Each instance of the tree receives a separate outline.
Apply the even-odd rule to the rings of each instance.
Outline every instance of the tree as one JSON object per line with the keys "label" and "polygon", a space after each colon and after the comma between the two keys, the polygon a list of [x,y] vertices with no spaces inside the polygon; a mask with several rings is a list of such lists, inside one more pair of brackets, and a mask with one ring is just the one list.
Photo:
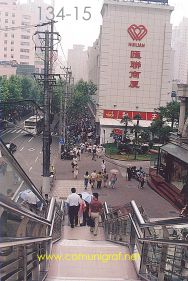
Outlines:
{"label": "tree", "polygon": [[97,88],[95,84],[91,81],[87,82],[82,79],[78,81],[75,86],[75,92],[77,92],[81,93],[86,96],[87,95],[94,95],[96,92]]}
{"label": "tree", "polygon": [[174,101],[167,103],[168,104],[164,107],[162,106],[158,108],[158,113],[160,117],[164,120],[165,119],[169,122],[171,122],[171,126],[172,130],[174,127],[174,123],[179,121],[179,117],[180,105],[177,101]]}
{"label": "tree", "polygon": [[10,95],[10,99],[17,100],[18,100],[22,99],[22,95],[21,94],[22,90],[21,81],[20,77],[16,76],[17,75],[12,75],[8,80],[8,87]]}
{"label": "tree", "polygon": [[127,115],[129,114],[125,114],[121,120],[120,122],[124,124],[125,124],[124,134],[125,138],[127,133],[128,122],[131,122],[133,120]]}

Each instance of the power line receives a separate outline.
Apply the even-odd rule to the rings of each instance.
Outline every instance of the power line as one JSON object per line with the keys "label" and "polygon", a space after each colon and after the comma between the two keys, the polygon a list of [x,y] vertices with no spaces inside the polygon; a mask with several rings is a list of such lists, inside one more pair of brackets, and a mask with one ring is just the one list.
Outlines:
{"label": "power line", "polygon": [[51,22],[47,22],[45,23],[34,25],[23,25],[15,27],[1,28],[0,27],[0,31],[12,31],[18,29],[24,29],[35,28],[47,25],[51,24],[49,23]]}

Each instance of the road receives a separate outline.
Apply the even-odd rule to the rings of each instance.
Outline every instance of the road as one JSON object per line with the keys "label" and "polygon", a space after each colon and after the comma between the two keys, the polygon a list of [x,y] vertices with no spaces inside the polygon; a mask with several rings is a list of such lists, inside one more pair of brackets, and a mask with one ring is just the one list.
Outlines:
{"label": "road", "polygon": [[[15,127],[8,128],[1,133],[1,137],[4,142],[11,142],[17,145],[17,151],[13,155],[20,164],[25,172],[31,179],[36,187],[40,190],[42,183],[43,163],[42,144],[42,134],[36,136],[26,135],[25,131],[21,129],[23,126],[23,120],[19,126],[20,127]],[[54,162],[58,152],[58,137],[54,136],[52,137],[51,154],[51,163]]]}

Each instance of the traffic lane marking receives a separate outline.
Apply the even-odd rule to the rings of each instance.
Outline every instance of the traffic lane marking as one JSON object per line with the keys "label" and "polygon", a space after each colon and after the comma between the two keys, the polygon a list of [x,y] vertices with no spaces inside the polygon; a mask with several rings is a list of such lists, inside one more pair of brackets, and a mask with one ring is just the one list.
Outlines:
{"label": "traffic lane marking", "polygon": [[32,142],[30,141],[35,137],[31,137],[28,141],[28,142]]}
{"label": "traffic lane marking", "polygon": [[32,170],[32,167],[30,167],[29,172]]}
{"label": "traffic lane marking", "polygon": [[21,151],[25,148],[23,147],[19,150]]}
{"label": "traffic lane marking", "polygon": [[1,137],[7,134],[12,131],[12,129],[8,129],[10,130],[4,132],[4,133],[1,134]]}
{"label": "traffic lane marking", "polygon": [[35,164],[36,163],[38,159],[38,155],[35,160]]}
{"label": "traffic lane marking", "polygon": [[35,151],[35,149],[33,148],[29,148],[28,151]]}

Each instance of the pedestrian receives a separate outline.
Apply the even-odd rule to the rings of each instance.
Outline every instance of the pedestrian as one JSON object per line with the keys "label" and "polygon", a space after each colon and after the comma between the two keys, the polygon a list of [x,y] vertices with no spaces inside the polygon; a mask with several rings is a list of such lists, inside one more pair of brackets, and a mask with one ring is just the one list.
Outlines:
{"label": "pedestrian", "polygon": [[180,214],[180,216],[187,216],[188,212],[188,182],[186,182],[183,187],[181,191],[182,202],[184,206],[181,211]]}
{"label": "pedestrian", "polygon": [[84,210],[86,207],[85,201],[82,199],[82,195],[81,194],[77,194],[80,196],[80,201],[78,215],[78,224],[80,227],[82,223],[83,225],[83,216]]}
{"label": "pedestrian", "polygon": [[139,181],[138,188],[143,189],[145,182],[145,178],[143,174],[140,174],[139,179],[138,177]]}
{"label": "pedestrian", "polygon": [[112,174],[110,178],[109,185],[113,190],[115,187],[115,185],[117,181],[117,175],[116,174]]}
{"label": "pedestrian", "polygon": [[97,189],[101,189],[102,182],[103,178],[103,176],[101,172],[98,172],[96,176],[97,185]]}
{"label": "pedestrian", "polygon": [[94,236],[96,236],[98,231],[99,220],[102,210],[102,204],[98,199],[98,193],[93,193],[93,198],[89,206],[89,215],[94,221],[94,227],[90,227],[90,231],[93,232]]}
{"label": "pedestrian", "polygon": [[104,160],[102,160],[101,167],[102,172],[103,174],[106,169],[106,164]]}
{"label": "pedestrian", "polygon": [[83,223],[79,225],[82,226],[86,226],[89,216],[89,203],[86,201],[84,201],[86,206],[84,209],[83,214]]}
{"label": "pedestrian", "polygon": [[77,153],[77,157],[80,162],[81,159],[81,151],[78,147]]}
{"label": "pedestrian", "polygon": [[132,175],[132,171],[130,167],[128,165],[127,170],[127,175],[128,181],[131,181]]}
{"label": "pedestrian", "polygon": [[92,152],[92,160],[95,160],[96,162],[96,145],[93,145]]}
{"label": "pedestrian", "polygon": [[87,170],[84,176],[84,185],[86,191],[87,189],[90,177],[88,172]]}
{"label": "pedestrian", "polygon": [[104,188],[107,188],[108,175],[106,171],[106,169],[103,174],[103,180]]}
{"label": "pedestrian", "polygon": [[74,179],[77,179],[78,177],[79,172],[79,168],[77,164],[74,166]]}
{"label": "pedestrian", "polygon": [[71,193],[72,194],[68,195],[66,202],[67,200],[68,206],[68,211],[69,217],[71,228],[73,228],[78,225],[78,214],[80,202],[81,202],[80,197],[76,192],[76,190],[75,188],[71,188]]}
{"label": "pedestrian", "polygon": [[94,188],[97,174],[96,175],[96,170],[95,170],[91,173],[90,180],[91,188]]}

